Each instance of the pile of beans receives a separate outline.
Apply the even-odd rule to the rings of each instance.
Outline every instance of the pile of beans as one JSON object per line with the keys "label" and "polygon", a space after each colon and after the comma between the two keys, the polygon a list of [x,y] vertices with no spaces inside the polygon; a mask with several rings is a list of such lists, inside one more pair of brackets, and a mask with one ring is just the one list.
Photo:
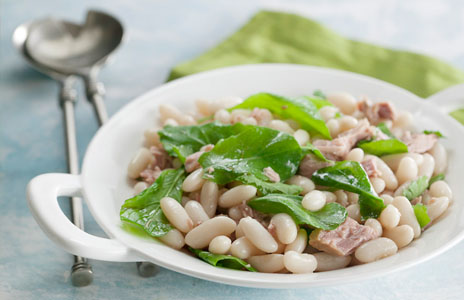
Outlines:
{"label": "pile of beans", "polygon": [[[169,197],[161,199],[162,211],[175,229],[159,239],[171,248],[180,249],[186,245],[196,249],[204,249],[216,254],[229,254],[244,260],[260,272],[281,273],[310,273],[316,271],[327,271],[375,261],[394,254],[420,236],[422,231],[416,218],[410,201],[402,195],[403,189],[420,176],[430,177],[445,172],[447,164],[447,154],[445,149],[438,141],[432,149],[423,154],[413,153],[398,154],[381,157],[365,154],[361,148],[353,148],[344,159],[360,162],[373,157],[380,174],[369,179],[375,191],[384,201],[386,207],[377,219],[361,220],[357,194],[338,190],[334,192],[319,190],[309,178],[296,174],[285,182],[302,187],[302,206],[311,211],[317,211],[329,202],[336,202],[346,207],[349,217],[374,230],[377,237],[359,246],[352,255],[338,256],[322,252],[309,246],[307,231],[298,227],[290,216],[284,213],[266,216],[255,212],[245,203],[258,195],[256,187],[235,182],[224,186],[203,179],[203,169],[197,169],[188,175],[182,185],[184,193],[181,203]],[[159,106],[161,125],[195,125],[200,117],[213,115],[215,120],[225,124],[243,123],[268,127],[291,134],[301,146],[312,141],[308,132],[300,128],[295,121],[277,119],[267,109],[249,110],[238,109],[228,113],[226,108],[240,103],[241,98],[232,97],[216,101],[198,100],[196,104],[198,112],[195,116],[184,113],[172,106],[165,104]],[[366,117],[357,108],[357,100],[347,93],[334,93],[327,97],[334,106],[321,107],[320,112],[333,137],[355,127],[358,121]],[[417,201],[426,205],[428,214],[432,221],[437,219],[446,211],[453,197],[451,189],[445,181],[441,180],[433,183]],[[141,148],[129,164],[128,176],[134,179],[154,161],[148,148]],[[403,133],[414,129],[412,115],[406,111],[400,111],[396,120],[384,122],[395,136],[401,137]],[[145,131],[145,147],[155,146],[162,148],[156,127]],[[149,185],[140,180],[134,187],[135,194],[139,193]],[[174,167],[180,167],[179,162],[173,161]],[[336,117],[339,111],[343,116]]]}

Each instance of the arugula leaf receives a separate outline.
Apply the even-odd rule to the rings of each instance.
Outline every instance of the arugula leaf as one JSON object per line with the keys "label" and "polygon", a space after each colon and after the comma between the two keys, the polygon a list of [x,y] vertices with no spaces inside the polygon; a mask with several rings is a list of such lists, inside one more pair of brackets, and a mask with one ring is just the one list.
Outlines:
{"label": "arugula leaf", "polygon": [[337,162],[332,166],[326,167],[318,170],[312,175],[312,179],[315,184],[340,189],[361,195],[359,203],[363,220],[373,216],[376,219],[385,206],[382,198],[379,198],[371,185],[367,175],[359,162],[351,161],[340,161],[342,162]]}
{"label": "arugula leaf", "polygon": [[239,177],[245,174],[250,174],[259,179],[266,181],[269,179],[263,174],[263,168],[270,167],[279,175],[282,182],[296,173],[302,156],[302,151],[296,140],[289,134],[268,128],[255,126],[250,126],[245,130],[237,135],[232,136],[218,142],[214,148],[210,151],[205,153],[199,158],[199,162],[206,171],[204,177],[219,184],[224,184],[235,180]]}
{"label": "arugula leaf", "polygon": [[430,188],[430,187],[434,182],[438,181],[443,180],[445,179],[445,175],[442,173],[436,175],[432,177],[431,177],[428,183],[428,187],[426,188]]}
{"label": "arugula leaf", "polygon": [[318,110],[322,108],[322,107],[329,106],[333,106],[333,104],[324,98],[319,99],[319,98],[310,97],[306,96],[304,96],[300,98],[302,98],[306,100],[311,102]]}
{"label": "arugula leaf", "polygon": [[377,125],[377,126],[379,129],[381,131],[386,135],[392,139],[396,139],[397,138],[393,135],[384,122],[382,122]]}
{"label": "arugula leaf", "polygon": [[331,160],[326,159],[319,149],[318,150],[315,146],[308,142],[306,145],[301,147],[304,155],[311,153],[312,154],[320,161],[328,162]]}
{"label": "arugula leaf", "polygon": [[439,131],[436,131],[424,130],[423,133],[428,135],[429,134],[435,134],[438,138],[442,138],[446,137]]}
{"label": "arugula leaf", "polygon": [[451,112],[451,113],[448,114],[459,122],[464,125],[464,108],[462,108]]}
{"label": "arugula leaf", "polygon": [[417,220],[421,228],[425,227],[425,226],[431,222],[431,220],[427,213],[427,207],[424,205],[420,203],[412,206]]}
{"label": "arugula leaf", "polygon": [[190,247],[188,249],[198,257],[209,264],[217,267],[221,267],[230,269],[241,270],[247,270],[253,272],[257,272],[257,270],[252,267],[249,263],[234,256],[230,255],[222,255],[214,254],[210,252],[197,249],[194,249]]}
{"label": "arugula leaf", "polygon": [[408,152],[408,148],[406,144],[396,139],[389,139],[387,140],[363,141],[358,142],[357,147],[361,148],[366,153],[372,154],[378,156],[382,156],[391,154],[402,153]]}
{"label": "arugula leaf", "polygon": [[325,230],[333,230],[346,220],[347,214],[346,209],[338,203],[327,203],[321,210],[314,212],[304,209],[301,203],[303,197],[294,195],[272,194],[250,200],[247,204],[254,209],[261,212],[271,214],[286,213],[292,217],[297,224],[306,224],[313,228],[319,228]]}
{"label": "arugula leaf", "polygon": [[185,178],[185,171],[182,169],[169,169],[163,171],[153,184],[139,194],[125,201],[120,210],[120,219],[124,222],[130,223],[144,230],[151,236],[158,237],[165,235],[173,228],[162,212],[160,205],[160,200],[164,197],[170,197],[180,201],[182,196],[182,183]]}
{"label": "arugula leaf", "polygon": [[261,195],[265,195],[273,193],[279,193],[293,195],[297,195],[304,189],[299,186],[286,184],[279,182],[269,182],[259,179],[253,175],[249,174],[244,174],[237,178],[237,180],[245,184],[254,186],[257,188]]}
{"label": "arugula leaf", "polygon": [[187,156],[200,150],[201,147],[210,144],[215,144],[220,140],[239,133],[249,127],[240,123],[232,125],[224,125],[217,122],[213,122],[202,125],[182,126],[166,126],[161,130],[158,133],[165,150],[172,156],[180,157],[178,158],[184,163]]}
{"label": "arugula leaf", "polygon": [[284,119],[291,119],[297,121],[303,129],[304,129],[315,135],[319,134],[325,138],[329,139],[331,138],[330,133],[322,117],[319,115],[317,107],[311,102],[304,98],[292,99],[267,93],[259,93],[249,97],[241,103],[229,109],[229,111],[240,109],[265,108],[269,110],[274,114]]}
{"label": "arugula leaf", "polygon": [[320,90],[316,90],[313,92],[313,96],[315,96],[323,99],[327,99],[327,96]]}
{"label": "arugula leaf", "polygon": [[416,180],[411,182],[408,186],[408,187],[403,190],[403,196],[405,196],[410,201],[411,201],[422,194],[427,188],[428,186],[428,181],[429,183],[428,177],[424,175],[420,177]]}

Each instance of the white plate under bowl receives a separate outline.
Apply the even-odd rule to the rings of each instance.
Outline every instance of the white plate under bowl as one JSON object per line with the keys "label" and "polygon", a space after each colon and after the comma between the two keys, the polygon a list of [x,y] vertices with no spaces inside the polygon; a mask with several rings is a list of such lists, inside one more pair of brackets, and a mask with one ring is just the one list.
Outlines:
{"label": "white plate under bowl", "polygon": [[[172,270],[203,279],[234,285],[267,288],[288,288],[333,285],[370,278],[406,268],[422,262],[450,248],[464,237],[464,187],[461,174],[464,167],[464,129],[434,104],[440,102],[440,97],[428,102],[403,89],[372,78],[347,72],[315,67],[281,64],[262,64],[225,68],[189,76],[166,84],[150,91],[126,105],[104,126],[100,129],[92,141],[85,156],[81,175],[53,174],[41,175],[32,180],[28,187],[29,205],[39,224],[49,237],[66,250],[74,254],[96,259],[118,261],[133,261],[146,260]],[[441,140],[448,152],[450,162],[446,176],[455,196],[446,214],[419,238],[395,255],[373,263],[333,271],[302,275],[253,273],[213,267],[198,259],[182,252],[174,250],[151,239],[145,239],[131,234],[121,228],[119,209],[124,200],[132,195],[132,187],[127,178],[127,166],[135,151],[143,144],[143,131],[157,125],[159,103],[169,103],[184,111],[194,110],[193,101],[198,98],[216,99],[226,96],[246,96],[263,91],[289,96],[309,95],[317,88],[325,92],[338,91],[347,91],[356,97],[367,96],[374,101],[387,100],[393,102],[398,108],[412,112],[418,129],[440,130],[447,138]],[[98,238],[80,231],[66,219],[56,203],[57,195],[83,195],[94,218],[111,239]]]}

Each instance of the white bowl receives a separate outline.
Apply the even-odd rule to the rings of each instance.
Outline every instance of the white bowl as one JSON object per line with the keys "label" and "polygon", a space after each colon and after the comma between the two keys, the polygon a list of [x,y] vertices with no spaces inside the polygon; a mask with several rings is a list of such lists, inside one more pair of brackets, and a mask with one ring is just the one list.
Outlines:
{"label": "white bowl", "polygon": [[[87,151],[80,176],[64,174],[44,174],[33,179],[28,186],[28,200],[32,213],[41,227],[50,238],[67,251],[74,254],[94,259],[113,261],[137,261],[146,260],[172,270],[200,278],[233,285],[268,288],[286,288],[334,285],[370,278],[415,265],[443,252],[464,238],[464,211],[462,173],[464,166],[464,150],[464,130],[460,124],[445,114],[443,110],[457,104],[456,100],[464,93],[464,85],[439,94],[431,100],[426,101],[403,89],[375,79],[343,71],[306,66],[277,64],[264,64],[225,68],[190,76],[168,83],[145,94],[131,102],[118,112],[94,137]],[[157,108],[160,103],[169,103],[185,111],[193,110],[193,100],[199,98],[218,98],[231,95],[245,97],[254,93],[265,91],[288,96],[310,95],[316,88],[325,91],[346,91],[357,97],[366,95],[375,100],[390,100],[399,108],[412,112],[418,129],[439,130],[447,137],[441,141],[447,148],[450,162],[446,176],[455,196],[446,214],[419,238],[395,255],[373,263],[333,271],[303,275],[254,273],[213,267],[202,261],[181,251],[174,250],[152,239],[142,238],[131,234],[122,229],[119,214],[120,207],[124,200],[132,195],[132,188],[127,178],[127,165],[135,151],[143,144],[143,131],[156,125],[158,116]],[[57,196],[70,196],[83,195],[94,218],[111,239],[96,237],[81,231],[68,220],[58,206]],[[446,101],[446,108],[436,106],[441,101]]]}

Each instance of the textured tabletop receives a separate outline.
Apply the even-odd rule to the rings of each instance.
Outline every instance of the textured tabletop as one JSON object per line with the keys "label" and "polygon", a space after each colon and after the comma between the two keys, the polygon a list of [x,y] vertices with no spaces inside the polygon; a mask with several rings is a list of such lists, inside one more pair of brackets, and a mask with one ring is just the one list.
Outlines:
{"label": "textured tabletop", "polygon": [[[57,84],[27,66],[17,54],[10,41],[14,28],[25,21],[50,15],[54,15],[79,22],[83,19],[87,8],[103,9],[121,18],[126,28],[127,39],[114,58],[113,63],[105,67],[100,77],[107,87],[106,102],[111,115],[135,97],[163,83],[173,65],[192,58],[218,43],[244,23],[257,11],[264,8],[296,12],[314,19],[348,37],[396,48],[406,49],[436,56],[464,70],[464,1],[341,0],[330,1],[267,1],[263,0],[231,1],[165,1],[145,0],[71,1],[45,0],[41,1],[3,0],[0,4],[0,276],[0,299],[240,299],[462,299],[464,292],[464,241],[436,258],[401,272],[353,284],[308,289],[266,290],[228,286],[200,280],[164,269],[154,278],[139,278],[134,263],[115,263],[91,261],[95,275],[93,285],[83,288],[73,288],[69,279],[72,257],[53,244],[38,227],[26,206],[25,187],[30,178],[42,173],[67,171],[61,113],[57,100]],[[81,159],[98,126],[90,105],[82,98],[77,105],[78,143]],[[104,235],[86,210],[85,225],[88,232],[98,235]],[[62,207],[66,211],[70,208],[64,201]],[[80,85],[80,98],[84,96]]]}

